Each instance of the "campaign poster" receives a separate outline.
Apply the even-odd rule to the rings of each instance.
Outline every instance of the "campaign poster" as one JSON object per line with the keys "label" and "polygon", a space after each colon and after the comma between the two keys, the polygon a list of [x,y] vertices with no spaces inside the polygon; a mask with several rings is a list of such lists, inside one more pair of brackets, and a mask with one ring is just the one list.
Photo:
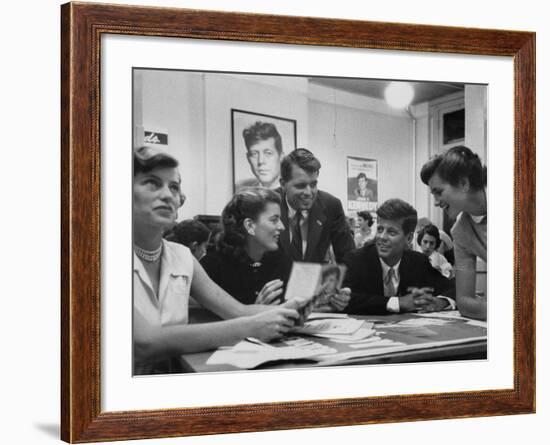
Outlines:
{"label": "campaign poster", "polygon": [[347,182],[348,200],[347,210],[356,212],[364,210],[373,211],[377,210],[378,200],[378,188],[377,165],[377,161],[373,159],[354,157],[347,156]]}

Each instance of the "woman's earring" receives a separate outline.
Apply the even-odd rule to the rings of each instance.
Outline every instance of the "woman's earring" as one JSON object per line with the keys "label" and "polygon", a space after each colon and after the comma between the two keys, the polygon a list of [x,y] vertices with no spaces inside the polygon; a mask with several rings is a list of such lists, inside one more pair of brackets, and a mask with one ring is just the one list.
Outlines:
{"label": "woman's earring", "polygon": [[253,229],[251,227],[249,230],[248,228],[248,233],[253,236],[255,235],[255,233]]}

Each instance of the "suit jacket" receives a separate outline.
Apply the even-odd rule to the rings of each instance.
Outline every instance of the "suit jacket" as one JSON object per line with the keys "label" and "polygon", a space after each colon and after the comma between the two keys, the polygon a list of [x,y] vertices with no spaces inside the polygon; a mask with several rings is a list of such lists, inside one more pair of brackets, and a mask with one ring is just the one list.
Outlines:
{"label": "suit jacket", "polygon": [[332,244],[337,263],[341,263],[345,255],[355,248],[354,241],[345,216],[340,200],[329,193],[319,190],[308,215],[308,235],[306,252],[303,258],[290,243],[290,226],[286,198],[283,190],[279,188],[282,200],[281,205],[281,218],[285,228],[280,237],[279,243],[282,249],[295,261],[315,262],[320,263],[324,261],[328,248]]}
{"label": "suit jacket", "polygon": [[[379,256],[375,245],[371,244],[355,250],[346,255],[344,262],[348,269],[343,285],[350,288],[352,292],[350,303],[345,311],[351,314],[388,314],[386,307],[389,298],[384,296],[383,274]],[[431,266],[428,258],[422,254],[407,249],[403,254],[399,268],[400,281],[398,291],[399,296],[407,295],[407,287],[434,287],[434,295],[443,295],[450,296],[453,282],[447,279]]]}

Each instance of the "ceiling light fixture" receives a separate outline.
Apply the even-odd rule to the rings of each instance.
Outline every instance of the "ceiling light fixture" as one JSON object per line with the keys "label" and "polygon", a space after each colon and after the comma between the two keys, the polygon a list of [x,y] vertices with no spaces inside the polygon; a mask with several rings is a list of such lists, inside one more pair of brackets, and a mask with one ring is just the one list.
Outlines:
{"label": "ceiling light fixture", "polygon": [[390,82],[385,91],[385,98],[387,103],[393,108],[407,108],[411,103],[413,99],[414,95],[414,89],[409,83],[405,82]]}

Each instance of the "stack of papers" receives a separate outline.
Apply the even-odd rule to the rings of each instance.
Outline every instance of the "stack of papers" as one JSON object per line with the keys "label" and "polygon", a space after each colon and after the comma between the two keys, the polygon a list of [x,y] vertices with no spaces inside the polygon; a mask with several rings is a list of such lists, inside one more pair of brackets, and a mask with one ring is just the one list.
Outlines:
{"label": "stack of papers", "polygon": [[292,332],[309,335],[324,334],[346,334],[350,335],[360,329],[364,323],[364,321],[350,318],[340,318],[334,319],[331,318],[327,319],[313,319],[315,320],[308,319],[303,326],[296,327],[292,329]]}
{"label": "stack of papers", "polygon": [[324,356],[336,353],[336,349],[317,343],[302,339],[291,339],[286,341],[284,346],[275,347],[255,339],[251,339],[244,340],[229,348],[221,348],[214,352],[209,358],[206,363],[207,365],[228,364],[241,369],[251,369],[268,362],[284,360],[313,359],[319,356]]}

